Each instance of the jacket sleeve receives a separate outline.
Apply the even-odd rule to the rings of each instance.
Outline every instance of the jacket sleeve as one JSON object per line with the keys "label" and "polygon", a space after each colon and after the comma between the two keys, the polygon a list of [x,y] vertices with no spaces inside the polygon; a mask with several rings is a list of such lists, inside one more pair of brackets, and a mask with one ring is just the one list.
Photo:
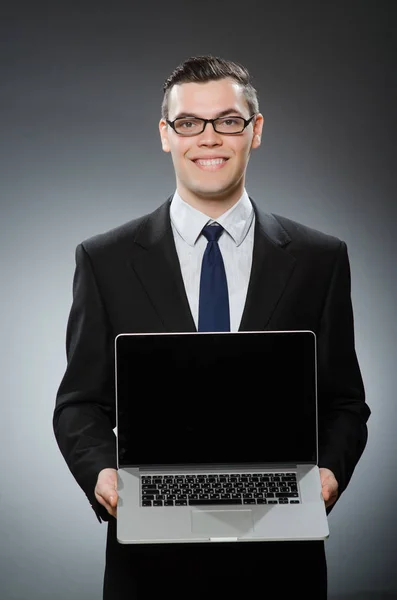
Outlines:
{"label": "jacket sleeve", "polygon": [[339,497],[347,487],[357,463],[367,443],[367,421],[370,415],[370,409],[366,403],[364,386],[355,350],[354,322],[351,298],[351,280],[349,259],[346,244],[341,242],[337,254],[323,310],[317,338],[319,417],[319,466],[328,468],[334,473],[339,485]]}
{"label": "jacket sleeve", "polygon": [[99,472],[105,468],[117,468],[115,428],[116,424],[115,408],[114,361],[114,339],[89,256],[81,243],[76,249],[76,265],[73,283],[73,299],[67,326],[66,343],[67,367],[57,393],[53,421],[53,428],[59,448],[72,474],[86,495],[99,520],[109,520],[110,516],[104,507],[96,501],[94,490]]}

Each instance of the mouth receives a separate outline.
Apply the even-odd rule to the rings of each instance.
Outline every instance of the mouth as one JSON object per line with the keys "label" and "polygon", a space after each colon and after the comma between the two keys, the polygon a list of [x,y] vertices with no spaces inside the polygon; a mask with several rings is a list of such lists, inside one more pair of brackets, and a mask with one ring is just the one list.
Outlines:
{"label": "mouth", "polygon": [[220,158],[206,159],[195,159],[192,161],[196,166],[202,170],[207,171],[217,171],[223,168],[228,160],[227,158],[219,157]]}

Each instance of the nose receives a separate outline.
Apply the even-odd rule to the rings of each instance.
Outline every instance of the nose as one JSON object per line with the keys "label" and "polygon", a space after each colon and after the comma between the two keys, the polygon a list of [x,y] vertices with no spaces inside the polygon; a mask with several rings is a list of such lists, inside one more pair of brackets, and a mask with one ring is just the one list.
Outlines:
{"label": "nose", "polygon": [[198,145],[209,146],[214,146],[222,144],[222,138],[220,134],[216,132],[214,128],[212,123],[205,123],[205,127],[203,132],[197,136],[198,138]]}

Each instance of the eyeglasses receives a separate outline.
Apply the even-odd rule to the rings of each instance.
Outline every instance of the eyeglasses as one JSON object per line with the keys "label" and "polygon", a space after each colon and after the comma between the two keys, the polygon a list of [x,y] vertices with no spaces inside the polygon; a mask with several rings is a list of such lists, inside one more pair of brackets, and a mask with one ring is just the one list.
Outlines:
{"label": "eyeglasses", "polygon": [[193,136],[201,134],[204,130],[207,123],[211,123],[215,131],[218,133],[226,135],[235,135],[243,132],[255,116],[255,113],[247,120],[241,117],[230,116],[213,119],[205,119],[193,117],[184,117],[178,118],[173,121],[166,120],[168,123],[178,135],[187,136]]}

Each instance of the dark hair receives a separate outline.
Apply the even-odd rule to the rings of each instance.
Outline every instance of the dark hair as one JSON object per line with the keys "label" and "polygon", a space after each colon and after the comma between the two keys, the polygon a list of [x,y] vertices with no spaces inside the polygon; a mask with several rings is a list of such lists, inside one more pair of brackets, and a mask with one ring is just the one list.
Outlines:
{"label": "dark hair", "polygon": [[250,114],[259,112],[259,107],[257,93],[251,82],[251,78],[248,71],[245,67],[238,63],[210,55],[190,57],[177,67],[165,81],[163,85],[164,95],[161,110],[162,118],[169,119],[168,106],[168,100],[170,91],[174,85],[178,84],[194,82],[205,82],[218,80],[226,78],[231,78],[242,85],[249,109]]}

